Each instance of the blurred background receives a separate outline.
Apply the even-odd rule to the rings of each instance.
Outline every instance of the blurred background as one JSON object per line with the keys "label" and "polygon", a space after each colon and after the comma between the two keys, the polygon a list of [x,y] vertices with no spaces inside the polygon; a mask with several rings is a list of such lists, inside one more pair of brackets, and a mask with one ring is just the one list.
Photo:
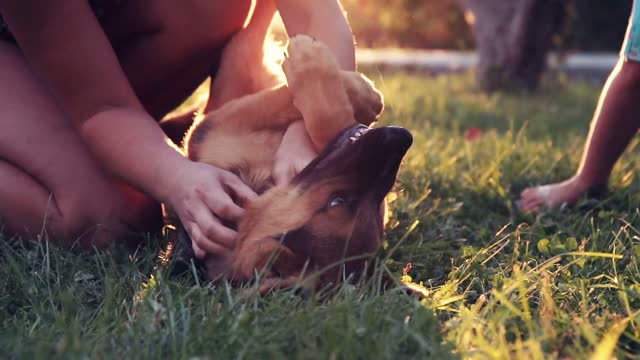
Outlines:
{"label": "blurred background", "polygon": [[358,59],[361,66],[373,65],[377,70],[417,70],[429,72],[449,72],[473,69],[478,87],[485,92],[523,90],[536,91],[546,70],[556,70],[571,75],[587,76],[602,83],[617,61],[617,54],[623,41],[633,0],[374,0],[341,0],[358,44]]}
{"label": "blurred background", "polygon": [[[342,0],[342,4],[349,16],[349,20],[360,47],[388,47],[442,49],[469,50],[474,48],[474,41],[471,29],[465,18],[465,6],[463,2],[451,0]],[[565,17],[562,25],[554,35],[553,48],[570,51],[618,51],[624,35],[633,0],[572,0],[557,2],[564,7]],[[511,0],[497,0],[501,3],[527,3],[527,1]],[[464,3],[489,4],[493,2],[478,0]],[[532,24],[546,22],[550,19],[539,17]],[[542,4],[546,1],[536,1]]]}
{"label": "blurred background", "polygon": [[[602,83],[614,66],[623,41],[633,0],[361,0],[341,0],[343,7],[346,12],[358,46],[358,58],[360,66],[373,66],[377,70],[417,70],[425,72],[450,72],[474,69],[478,87],[485,92],[523,90],[536,91],[546,70],[555,70],[567,74],[590,78]],[[284,38],[284,29],[279,19],[274,29],[277,38]]]}

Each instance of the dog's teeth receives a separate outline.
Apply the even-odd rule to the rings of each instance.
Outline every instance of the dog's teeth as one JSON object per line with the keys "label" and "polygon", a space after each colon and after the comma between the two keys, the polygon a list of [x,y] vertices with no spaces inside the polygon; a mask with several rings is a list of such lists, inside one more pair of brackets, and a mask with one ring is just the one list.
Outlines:
{"label": "dog's teeth", "polygon": [[362,128],[355,130],[349,138],[349,139],[352,143],[356,141],[365,134],[368,129]]}

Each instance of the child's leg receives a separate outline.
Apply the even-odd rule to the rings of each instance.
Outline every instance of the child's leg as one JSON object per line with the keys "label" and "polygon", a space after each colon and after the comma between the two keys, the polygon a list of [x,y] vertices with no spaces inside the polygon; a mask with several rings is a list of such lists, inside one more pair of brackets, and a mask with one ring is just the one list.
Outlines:
{"label": "child's leg", "polygon": [[525,189],[521,195],[522,204],[521,209],[526,211],[535,210],[541,207],[556,207],[565,204],[573,204],[590,190],[595,190],[605,188],[610,174],[615,163],[635,134],[640,124],[640,102],[640,63],[622,60],[611,75],[603,90],[591,127],[584,151],[580,167],[573,177],[563,182]]}
{"label": "child's leg", "polygon": [[590,190],[600,189],[606,187],[612,168],[640,126],[640,74],[640,10],[635,2],[624,44],[622,48],[620,61],[609,77],[602,91],[591,126],[580,167],[573,177],[563,182],[525,189],[521,195],[521,209],[525,211],[536,210],[542,207],[556,207],[565,204],[573,204]]}
{"label": "child's leg", "polygon": [[284,76],[277,58],[285,50],[269,39],[269,30],[276,8],[273,0],[261,0],[257,3],[247,27],[233,36],[225,47],[220,60],[220,67],[213,72],[210,90],[210,97],[205,109],[205,114],[215,110],[231,100],[263,90],[284,83]]}
{"label": "child's leg", "polygon": [[[153,215],[154,209],[149,199],[135,191],[122,189],[104,174],[91,156],[68,118],[60,111],[51,95],[32,73],[25,59],[14,46],[0,42],[0,103],[0,190],[0,222],[11,231],[35,240],[42,229],[64,241],[72,242],[78,240],[88,245],[92,243],[98,246],[127,237],[128,223],[140,225],[146,214]],[[95,231],[100,229],[116,232]]]}

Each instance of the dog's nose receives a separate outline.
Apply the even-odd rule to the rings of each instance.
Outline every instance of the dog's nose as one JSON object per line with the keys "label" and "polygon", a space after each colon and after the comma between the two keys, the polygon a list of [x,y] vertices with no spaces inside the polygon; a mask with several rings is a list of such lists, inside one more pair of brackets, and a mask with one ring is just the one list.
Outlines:
{"label": "dog's nose", "polygon": [[399,127],[390,126],[383,128],[383,136],[381,140],[383,146],[397,151],[406,152],[412,144],[413,138],[411,134],[407,129]]}

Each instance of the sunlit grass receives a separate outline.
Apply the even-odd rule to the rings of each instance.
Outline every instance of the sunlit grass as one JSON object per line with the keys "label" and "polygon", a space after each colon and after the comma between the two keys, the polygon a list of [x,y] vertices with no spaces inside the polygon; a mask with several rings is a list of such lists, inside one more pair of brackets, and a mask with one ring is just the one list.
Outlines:
{"label": "sunlit grass", "polygon": [[[420,295],[410,295],[396,287],[382,292],[375,282],[343,286],[330,295],[304,296],[288,290],[265,297],[247,296],[235,289],[198,283],[191,274],[172,279],[161,272],[142,303],[136,304],[133,297],[149,279],[162,240],[154,240],[132,255],[120,249],[88,254],[43,245],[23,247],[0,240],[0,346],[6,355],[18,357],[61,357],[192,358],[424,358],[610,358],[638,351],[640,295],[640,226],[637,139],[614,171],[611,193],[599,201],[583,200],[576,208],[550,212],[535,216],[516,213],[513,204],[519,191],[527,185],[563,179],[575,170],[600,86],[554,78],[546,81],[540,94],[484,95],[474,90],[473,79],[465,74],[432,78],[406,74],[383,75],[371,70],[369,74],[386,96],[386,109],[382,124],[402,125],[413,131],[415,142],[407,157],[393,195],[392,216],[379,271],[390,271],[399,281],[407,263],[413,264],[407,274],[420,290]],[[464,137],[473,129],[481,135],[472,141]]]}
{"label": "sunlit grass", "polygon": [[[640,253],[638,194],[636,140],[617,167],[612,180],[613,192],[600,201],[584,200],[574,209],[549,212],[536,216],[519,214],[514,208],[514,201],[525,185],[560,180],[572,174],[578,164],[584,139],[598,93],[599,87],[557,79],[549,80],[538,95],[483,95],[470,90],[473,86],[469,77],[444,77],[428,80],[413,77],[398,76],[377,81],[385,92],[388,108],[384,123],[400,123],[412,129],[417,138],[400,177],[399,195],[394,204],[396,231],[390,233],[389,244],[418,219],[420,225],[393,257],[397,272],[407,262],[412,262],[412,281],[423,281],[426,293],[423,302],[427,308],[436,310],[447,337],[464,357],[493,358],[540,358],[553,357],[590,358],[596,354],[605,359],[618,350],[618,355],[638,350],[640,303],[638,260]],[[464,135],[468,128],[480,128],[483,132],[477,140],[467,141]]]}

